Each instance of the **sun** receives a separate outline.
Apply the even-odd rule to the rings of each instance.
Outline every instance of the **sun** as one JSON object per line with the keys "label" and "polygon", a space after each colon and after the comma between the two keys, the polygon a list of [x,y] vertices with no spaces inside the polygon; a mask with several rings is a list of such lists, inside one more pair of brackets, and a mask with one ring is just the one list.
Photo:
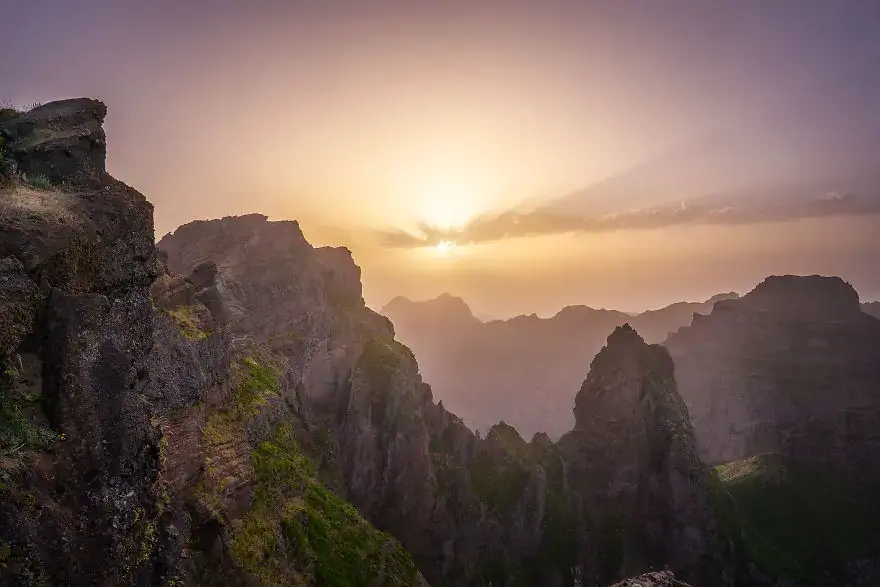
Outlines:
{"label": "sun", "polygon": [[456,245],[454,241],[447,241],[440,241],[435,247],[436,252],[442,255],[446,255],[452,252]]}

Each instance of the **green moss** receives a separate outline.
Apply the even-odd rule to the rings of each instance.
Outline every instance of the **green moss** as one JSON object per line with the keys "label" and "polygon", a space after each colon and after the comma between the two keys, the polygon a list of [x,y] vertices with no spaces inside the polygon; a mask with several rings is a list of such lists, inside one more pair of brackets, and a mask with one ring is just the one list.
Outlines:
{"label": "green moss", "polygon": [[210,331],[201,327],[196,306],[182,306],[171,310],[165,310],[165,313],[172,318],[184,336],[191,340],[200,340],[206,338],[210,333]]}
{"label": "green moss", "polygon": [[276,365],[261,361],[254,357],[245,357],[235,366],[236,372],[235,376],[236,384],[234,389],[235,403],[237,410],[244,416],[254,416],[258,411],[259,407],[265,404],[267,399],[280,394],[281,386],[280,380],[281,374],[280,368]]}
{"label": "green moss", "polygon": [[879,520],[875,508],[870,505],[870,498],[847,486],[832,475],[794,465],[775,455],[763,455],[717,467],[710,486],[716,518],[725,537],[734,542],[745,558],[770,577],[792,580],[801,585],[819,584],[825,574],[839,572],[845,563],[862,558],[869,558],[880,549],[880,540],[875,531]]}
{"label": "green moss", "polygon": [[389,535],[376,529],[361,518],[355,508],[328,490],[316,480],[314,468],[297,443],[289,427],[283,425],[278,427],[272,440],[262,442],[251,455],[255,474],[252,507],[246,517],[233,525],[231,552],[233,557],[243,568],[259,578],[262,585],[315,584],[330,587],[350,587],[374,585],[417,585],[418,572],[408,553]]}
{"label": "green moss", "polygon": [[244,430],[237,413],[234,410],[222,409],[213,412],[208,416],[203,430],[204,437],[209,446],[216,447],[221,445],[233,443],[244,437]]}
{"label": "green moss", "polygon": [[14,459],[19,457],[27,450],[43,450],[53,443],[57,439],[57,435],[52,430],[45,426],[35,424],[27,415],[28,408],[38,409],[41,398],[35,395],[22,395],[16,389],[15,383],[18,377],[17,371],[7,368],[0,376],[0,455],[9,457]]}
{"label": "green moss", "polygon": [[11,548],[10,544],[4,541],[0,541],[0,568],[2,568],[11,555]]}

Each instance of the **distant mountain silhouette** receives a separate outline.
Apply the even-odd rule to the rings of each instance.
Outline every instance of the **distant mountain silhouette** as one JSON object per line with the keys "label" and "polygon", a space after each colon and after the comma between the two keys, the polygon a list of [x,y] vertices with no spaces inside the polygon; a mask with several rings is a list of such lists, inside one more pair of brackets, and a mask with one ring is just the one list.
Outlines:
{"label": "distant mountain silhouette", "polygon": [[634,316],[617,310],[597,309],[579,305],[565,307],[551,318],[540,318],[534,314],[484,322],[475,317],[464,300],[447,294],[426,301],[414,301],[401,297],[393,299],[380,311],[394,323],[397,338],[413,350],[426,381],[432,385],[435,397],[464,419],[469,426],[485,431],[500,419],[512,424],[527,438],[539,431],[557,437],[572,427],[571,390],[578,387],[591,360],[604,343],[609,332],[626,322],[636,328],[648,343],[661,342],[671,333],[691,323],[693,314],[709,314],[715,302],[738,297],[735,292],[717,295],[703,302],[679,302],[661,309],[648,311]]}
{"label": "distant mountain silhouette", "polygon": [[861,304],[862,311],[877,318],[880,318],[880,301],[870,302]]}

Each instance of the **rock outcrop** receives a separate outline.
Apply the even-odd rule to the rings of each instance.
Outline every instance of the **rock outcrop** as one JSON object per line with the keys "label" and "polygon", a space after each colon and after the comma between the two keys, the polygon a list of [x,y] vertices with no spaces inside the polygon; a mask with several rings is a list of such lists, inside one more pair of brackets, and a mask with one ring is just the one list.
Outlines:
{"label": "rock outcrop", "polygon": [[560,440],[560,449],[567,467],[569,484],[580,493],[585,517],[597,531],[589,540],[598,573],[596,580],[606,582],[650,568],[669,568],[695,580],[699,584],[712,578],[715,584],[724,584],[722,573],[722,545],[717,536],[709,489],[709,472],[700,460],[686,406],[677,392],[673,364],[668,352],[662,346],[646,344],[639,334],[627,324],[615,329],[591,364],[590,372],[575,400],[575,429]]}
{"label": "rock outcrop", "polygon": [[[506,576],[518,555],[536,549],[534,530],[514,548],[507,545],[508,530],[521,522],[520,510],[539,510],[544,497],[540,480],[512,488],[499,505],[479,494],[482,487],[471,478],[483,472],[475,465],[490,448],[474,436],[456,417],[434,404],[430,388],[422,381],[415,358],[407,348],[395,341],[390,321],[364,307],[358,269],[347,250],[310,247],[295,222],[269,222],[265,216],[253,215],[185,225],[158,243],[171,269],[184,274],[193,271],[212,276],[197,295],[217,322],[228,328],[234,341],[264,348],[284,370],[279,393],[292,408],[287,417],[299,443],[309,451],[323,481],[353,503],[366,518],[400,539],[414,556],[431,584],[468,585],[485,577]],[[539,479],[541,469],[529,461],[510,462],[510,474]]]}
{"label": "rock outcrop", "polygon": [[17,171],[23,173],[26,179],[34,180],[40,178],[52,183],[82,184],[106,179],[105,161],[106,157],[106,138],[103,128],[103,122],[107,113],[106,106],[100,101],[89,99],[68,99],[39,106],[21,114],[7,108],[0,117],[0,159],[5,160],[1,167],[8,172]]}
{"label": "rock outcrop", "polygon": [[92,100],[49,104],[22,115],[5,114],[0,122],[4,158],[14,160],[27,179],[38,173],[58,182],[69,178],[78,187],[62,191],[33,186],[9,171],[14,166],[4,165],[7,176],[0,189],[0,303],[2,378],[0,428],[0,549],[3,553],[0,582],[20,585],[26,576],[36,583],[131,584],[144,556],[148,556],[155,536],[150,520],[155,479],[159,468],[159,433],[150,423],[149,409],[141,393],[148,380],[144,361],[150,348],[152,313],[148,290],[155,274],[152,206],[134,190],[103,175],[103,105]]}
{"label": "rock outcrop", "polygon": [[692,325],[682,329],[665,342],[675,362],[680,392],[689,406],[703,458],[710,463],[725,463],[765,453],[784,454],[809,461],[813,461],[861,476],[876,468],[880,453],[880,321],[861,312],[856,291],[837,277],[770,277],[741,299],[719,302],[709,316],[695,316]]}
{"label": "rock outcrop", "polygon": [[[151,206],[141,194],[108,176],[104,169],[103,104],[87,99],[48,104],[25,113],[2,111],[0,127],[3,180],[0,184],[0,451],[0,583],[12,585],[212,585],[216,584],[307,585],[425,585],[415,565],[396,539],[370,525],[354,508],[324,486],[294,435],[297,386],[284,384],[299,373],[270,350],[265,322],[242,340],[244,308],[259,318],[262,308],[246,305],[257,296],[246,282],[224,282],[226,267],[202,262],[184,277],[167,274],[155,249]],[[316,251],[313,255],[295,257],[317,265],[282,269],[290,284],[311,275],[310,292],[266,290],[266,295],[295,301],[284,309],[296,318],[311,316],[303,306],[318,298],[327,304],[317,321],[335,319],[329,308],[360,301],[360,284],[353,263],[336,270],[337,253]],[[299,233],[297,243],[275,240],[275,245],[310,248]],[[268,275],[273,268],[262,265],[256,271]]]}
{"label": "rock outcrop", "polygon": [[627,579],[614,585],[613,587],[689,587],[689,585],[677,579],[674,574],[668,571],[661,571],[648,573],[634,578]]}
{"label": "rock outcrop", "polygon": [[380,311],[394,323],[397,338],[416,353],[423,376],[431,383],[435,396],[473,428],[484,432],[501,418],[528,437],[542,431],[556,439],[572,428],[571,394],[582,382],[590,360],[601,348],[609,332],[625,323],[630,323],[649,342],[661,342],[671,333],[688,324],[695,313],[708,314],[716,302],[737,297],[735,293],[718,294],[705,302],[682,302],[633,316],[622,312],[581,306],[567,306],[550,318],[540,318],[534,315],[482,322],[476,318],[463,300],[446,294],[431,300],[416,302],[396,297]]}

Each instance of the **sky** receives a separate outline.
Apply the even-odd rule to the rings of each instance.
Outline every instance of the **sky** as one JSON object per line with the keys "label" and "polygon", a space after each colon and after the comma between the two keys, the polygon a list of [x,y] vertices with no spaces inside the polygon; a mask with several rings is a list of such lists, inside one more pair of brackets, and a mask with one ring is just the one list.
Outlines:
{"label": "sky", "polygon": [[109,172],[143,192],[154,203],[157,238],[190,220],[256,212],[278,219],[297,219],[313,244],[349,246],[361,267],[366,301],[376,309],[398,294],[421,300],[445,292],[462,296],[480,316],[549,315],[572,303],[634,311],[733,290],[745,292],[770,273],[838,274],[855,286],[865,300],[880,298],[880,4],[873,0],[768,2],[764,0],[499,1],[241,1],[0,0],[0,100],[20,105],[82,95],[106,101]]}

